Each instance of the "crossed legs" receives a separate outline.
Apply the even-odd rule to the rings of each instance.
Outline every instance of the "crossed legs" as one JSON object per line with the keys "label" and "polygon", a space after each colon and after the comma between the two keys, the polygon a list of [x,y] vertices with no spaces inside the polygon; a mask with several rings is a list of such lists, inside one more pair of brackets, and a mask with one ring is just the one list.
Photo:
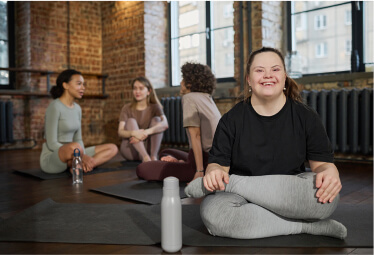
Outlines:
{"label": "crossed legs", "polygon": [[[162,131],[161,133],[152,134],[146,141],[141,141],[134,144],[130,144],[129,139],[123,139],[120,147],[120,151],[123,157],[128,160],[141,160],[144,162],[152,160],[156,160],[158,159],[157,155],[160,148],[161,143],[163,135]],[[133,118],[129,118],[126,122],[125,129],[128,130],[138,130],[139,128],[137,121]],[[150,126],[152,127],[156,125],[157,123],[161,121],[160,117],[154,117],[151,121]]]}
{"label": "crossed legs", "polygon": [[[208,195],[201,204],[201,215],[204,223],[212,235],[245,239],[260,238],[279,235],[285,235],[303,233],[319,235],[325,235],[343,239],[346,235],[347,231],[345,227],[340,223],[326,218],[330,216],[336,208],[338,203],[338,197],[331,203],[321,204],[315,196],[317,190],[315,186],[315,173],[304,173],[297,176],[281,175],[275,175],[248,177],[232,175],[231,174],[229,184],[226,185],[225,192],[218,192]],[[201,194],[207,195],[208,193],[203,186],[202,177],[190,183],[185,190],[186,194],[190,196],[195,196],[198,189]]]}

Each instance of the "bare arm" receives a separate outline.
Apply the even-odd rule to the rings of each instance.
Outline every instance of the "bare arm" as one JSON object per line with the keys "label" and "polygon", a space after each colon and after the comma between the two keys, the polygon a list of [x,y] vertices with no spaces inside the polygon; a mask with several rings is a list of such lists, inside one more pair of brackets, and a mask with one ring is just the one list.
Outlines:
{"label": "bare arm", "polygon": [[332,163],[309,160],[310,167],[313,172],[317,173],[316,180],[316,186],[318,189],[316,195],[319,199],[320,202],[324,203],[333,201],[340,191],[342,187],[340,179],[338,170],[334,164]]}
{"label": "bare arm", "polygon": [[218,164],[214,163],[210,163],[207,167],[206,173],[203,180],[205,188],[210,191],[220,190],[224,190],[225,188],[223,181],[224,182],[228,185],[229,179],[229,175],[228,175],[230,168],[229,166],[222,166]]}
{"label": "bare arm", "polygon": [[202,170],[204,170],[203,163],[203,155],[201,142],[201,138],[200,127],[188,127],[188,131],[190,135],[191,139],[191,144],[193,151],[196,165],[197,169],[196,168],[197,171]]}
{"label": "bare arm", "polygon": [[125,127],[124,129],[126,122],[124,121],[120,121],[118,128],[118,133],[119,137],[124,138],[129,138],[133,136],[132,130],[125,130]]}
{"label": "bare arm", "polygon": [[204,175],[203,154],[201,142],[201,132],[200,127],[188,127],[187,129],[190,135],[191,141],[192,150],[193,150],[196,167],[196,172],[194,176],[193,180],[199,177],[203,177]]}

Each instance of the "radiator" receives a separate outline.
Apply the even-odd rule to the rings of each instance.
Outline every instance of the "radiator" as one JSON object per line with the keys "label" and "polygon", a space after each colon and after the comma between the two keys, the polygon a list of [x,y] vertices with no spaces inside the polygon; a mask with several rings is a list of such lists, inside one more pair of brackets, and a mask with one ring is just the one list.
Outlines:
{"label": "radiator", "polygon": [[10,143],[14,142],[13,135],[13,104],[11,101],[3,102],[5,101],[0,101],[0,143]]}
{"label": "radiator", "polygon": [[317,90],[308,91],[304,90],[301,94],[305,103],[307,104],[319,113],[335,152],[358,154],[371,154],[373,151],[373,91],[370,87],[363,89],[355,89],[349,90],[345,89],[339,90],[327,90],[315,91]]}
{"label": "radiator", "polygon": [[167,97],[161,98],[161,103],[163,106],[165,115],[168,121],[169,127],[164,133],[163,140],[164,143],[179,144],[184,144],[188,143],[188,140],[185,129],[183,127],[183,114],[181,102],[181,97]]}

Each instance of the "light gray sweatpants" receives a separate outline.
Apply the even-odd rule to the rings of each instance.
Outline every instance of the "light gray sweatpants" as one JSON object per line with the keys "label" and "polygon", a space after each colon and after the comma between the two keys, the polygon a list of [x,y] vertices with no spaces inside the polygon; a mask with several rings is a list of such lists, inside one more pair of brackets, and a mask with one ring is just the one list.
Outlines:
{"label": "light gray sweatpants", "polygon": [[[246,239],[260,238],[281,235],[297,234],[301,233],[324,234],[323,231],[331,231],[335,232],[335,230],[325,230],[315,229],[311,222],[327,218],[333,213],[337,206],[340,197],[337,196],[332,203],[321,204],[316,197],[317,188],[315,186],[315,173],[307,172],[296,176],[290,175],[274,175],[247,177],[234,175],[230,175],[230,180],[226,187],[225,192],[218,192],[208,195],[201,204],[200,211],[203,222],[212,235],[235,238]],[[326,224],[322,227],[328,226],[332,222],[326,220]],[[333,223],[332,227],[336,227]]]}

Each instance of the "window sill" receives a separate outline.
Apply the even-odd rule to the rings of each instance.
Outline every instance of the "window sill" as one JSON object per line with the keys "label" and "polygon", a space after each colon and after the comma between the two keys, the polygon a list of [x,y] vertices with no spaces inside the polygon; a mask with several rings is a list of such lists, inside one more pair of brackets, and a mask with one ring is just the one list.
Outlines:
{"label": "window sill", "polygon": [[[36,91],[32,92],[33,91],[12,90],[0,90],[0,96],[14,96],[33,97],[51,97],[51,95],[49,93],[45,92],[40,92]],[[88,95],[84,95],[82,99],[104,99],[109,97],[108,95],[96,94],[86,94]]]}
{"label": "window sill", "polygon": [[321,82],[338,82],[351,81],[359,79],[372,78],[373,76],[373,72],[357,72],[355,73],[349,73],[329,74],[322,74],[318,75],[306,76],[300,78],[294,79],[298,84],[323,83]]}

